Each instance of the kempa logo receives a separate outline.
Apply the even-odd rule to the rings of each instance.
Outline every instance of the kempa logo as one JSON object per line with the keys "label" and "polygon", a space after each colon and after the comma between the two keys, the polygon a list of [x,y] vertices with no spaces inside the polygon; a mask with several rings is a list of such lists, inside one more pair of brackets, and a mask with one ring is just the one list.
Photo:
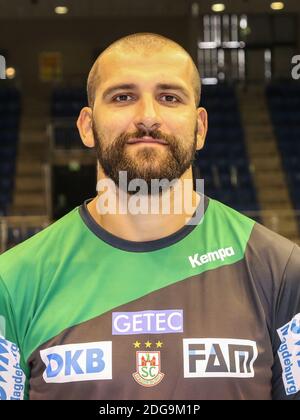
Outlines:
{"label": "kempa logo", "polygon": [[221,248],[217,250],[200,255],[200,257],[198,253],[188,257],[191,264],[193,268],[198,267],[196,266],[201,266],[204,264],[218,260],[220,260],[224,261],[225,258],[235,255],[235,253],[233,247],[229,247],[225,248]]}
{"label": "kempa logo", "polygon": [[6,79],[6,61],[4,56],[0,55],[0,79]]}
{"label": "kempa logo", "polygon": [[236,377],[243,378],[254,377],[254,371],[253,366],[254,362],[257,358],[258,354],[256,342],[248,340],[232,339],[204,338],[183,339],[184,378],[191,378],[214,377]]}
{"label": "kempa logo", "polygon": [[46,383],[60,383],[112,379],[112,341],[72,344],[56,346],[40,351],[41,358],[46,366],[43,376]]}

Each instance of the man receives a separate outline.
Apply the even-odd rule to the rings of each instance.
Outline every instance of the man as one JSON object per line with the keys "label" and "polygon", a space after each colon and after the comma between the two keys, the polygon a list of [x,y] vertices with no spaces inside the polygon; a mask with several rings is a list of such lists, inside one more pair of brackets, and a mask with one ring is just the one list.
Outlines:
{"label": "man", "polygon": [[[300,293],[299,288],[300,252],[296,245],[222,204],[206,197],[197,188],[193,191],[191,165],[195,152],[203,147],[207,128],[207,112],[198,106],[200,93],[199,75],[189,55],[176,43],[158,34],[133,34],[117,41],[102,53],[93,66],[88,79],[89,106],[82,109],[77,123],[84,145],[96,148],[98,160],[98,196],[86,202],[40,233],[0,256],[0,331],[0,399],[23,399],[23,384],[25,398],[45,399],[299,399],[300,375]],[[152,180],[165,181],[159,190]],[[141,193],[136,196],[133,186],[138,186]],[[153,198],[154,210],[149,204]]]}

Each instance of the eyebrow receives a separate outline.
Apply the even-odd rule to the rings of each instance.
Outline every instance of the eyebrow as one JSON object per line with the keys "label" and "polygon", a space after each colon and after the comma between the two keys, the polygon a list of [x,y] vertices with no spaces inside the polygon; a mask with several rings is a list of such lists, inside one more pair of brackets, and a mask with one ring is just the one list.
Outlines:
{"label": "eyebrow", "polygon": [[[178,84],[162,83],[156,84],[156,88],[160,90],[175,90],[181,92],[185,97],[189,99],[190,97],[189,92],[182,86]],[[103,99],[110,95],[114,92],[120,90],[133,90],[139,87],[135,84],[120,84],[118,85],[112,86],[106,89],[103,93],[102,97]]]}

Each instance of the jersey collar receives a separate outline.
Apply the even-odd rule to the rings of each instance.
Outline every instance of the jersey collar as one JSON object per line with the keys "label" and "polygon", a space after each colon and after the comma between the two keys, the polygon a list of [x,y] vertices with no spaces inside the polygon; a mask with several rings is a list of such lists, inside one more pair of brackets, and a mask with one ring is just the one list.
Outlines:
{"label": "jersey collar", "polygon": [[87,207],[87,205],[93,198],[84,201],[84,202],[79,208],[79,213],[86,226],[99,238],[113,247],[126,251],[137,252],[147,252],[161,249],[177,243],[193,231],[202,221],[210,199],[204,195],[200,197],[204,200],[204,212],[197,224],[190,225],[186,224],[179,230],[168,236],[155,240],[141,242],[126,240],[116,236],[101,227],[94,219],[91,215]]}

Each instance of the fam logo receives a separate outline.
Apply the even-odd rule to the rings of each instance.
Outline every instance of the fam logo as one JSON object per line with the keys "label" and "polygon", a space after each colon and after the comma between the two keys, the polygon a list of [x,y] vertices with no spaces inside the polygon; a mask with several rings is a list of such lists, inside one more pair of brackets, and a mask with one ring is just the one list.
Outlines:
{"label": "fam logo", "polygon": [[191,339],[183,339],[184,378],[216,377],[236,377],[243,378],[254,377],[254,372],[253,365],[258,355],[256,342],[248,340],[208,338],[201,339],[197,338]]}
{"label": "fam logo", "polygon": [[[161,371],[161,351],[147,351],[136,351],[136,372],[132,374],[136,382],[145,387],[151,387],[156,385],[160,383],[165,375]],[[145,348],[151,348],[153,343],[148,340],[145,344]],[[156,344],[156,348],[163,348],[163,343],[159,340]],[[138,340],[132,345],[136,348],[140,348],[141,344]]]}
{"label": "fam logo", "polygon": [[95,380],[107,380],[112,379],[112,341],[104,341],[102,342],[96,342],[64,345],[51,347],[40,351],[41,358],[46,367],[43,376],[46,383],[60,383],[84,381]]}
{"label": "fam logo", "polygon": [[0,55],[0,79],[6,79],[6,61],[4,56],[2,55]]}
{"label": "fam logo", "polygon": [[300,390],[300,313],[298,313],[286,324],[277,330],[279,336],[281,341],[281,344],[278,350],[279,357],[282,367],[282,377],[285,389],[286,394],[289,395],[296,393]]}
{"label": "fam logo", "polygon": [[0,400],[22,400],[24,395],[25,377],[24,373],[20,366],[20,353],[18,347],[13,343],[7,340],[0,336]]}
{"label": "fam logo", "polygon": [[147,310],[149,311],[135,312],[114,312],[112,315],[112,335],[150,334],[160,334],[179,333],[183,332],[183,310]]}

